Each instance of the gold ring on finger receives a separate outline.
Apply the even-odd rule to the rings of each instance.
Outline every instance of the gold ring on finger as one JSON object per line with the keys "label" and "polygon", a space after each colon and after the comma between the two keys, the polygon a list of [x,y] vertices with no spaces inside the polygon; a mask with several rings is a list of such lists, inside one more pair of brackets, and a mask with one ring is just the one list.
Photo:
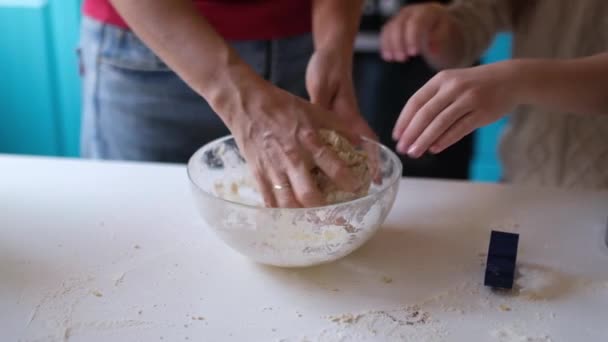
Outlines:
{"label": "gold ring on finger", "polygon": [[273,187],[274,190],[286,190],[291,188],[292,187],[288,184],[274,184]]}

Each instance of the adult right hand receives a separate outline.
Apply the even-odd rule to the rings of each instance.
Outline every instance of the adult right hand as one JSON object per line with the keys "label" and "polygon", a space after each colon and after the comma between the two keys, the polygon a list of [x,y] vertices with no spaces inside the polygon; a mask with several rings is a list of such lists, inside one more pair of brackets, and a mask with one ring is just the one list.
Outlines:
{"label": "adult right hand", "polygon": [[325,201],[311,175],[311,171],[317,166],[343,190],[354,192],[358,190],[358,180],[353,176],[345,163],[327,146],[321,141],[318,135],[319,129],[335,130],[351,140],[358,140],[345,124],[338,121],[333,114],[322,108],[291,94],[264,81],[260,81],[255,88],[255,93],[244,94],[244,109],[229,123],[229,127],[255,178],[266,205],[270,207],[311,207],[324,205]]}
{"label": "adult right hand", "polygon": [[404,6],[383,28],[381,34],[381,53],[383,60],[391,62],[406,62],[410,57],[421,56],[431,65],[439,70],[456,66],[462,61],[464,41],[462,29],[456,19],[451,14],[446,6],[436,3]]}
{"label": "adult right hand", "polygon": [[325,203],[311,175],[311,170],[318,167],[345,191],[356,191],[357,181],[346,166],[333,151],[319,140],[318,130],[324,128],[339,131],[348,138],[356,140],[345,125],[330,112],[277,88],[257,75],[215,31],[189,0],[111,0],[113,4],[135,33],[196,92],[202,96],[220,116],[232,132],[257,181],[267,206],[284,207],[317,206]]}

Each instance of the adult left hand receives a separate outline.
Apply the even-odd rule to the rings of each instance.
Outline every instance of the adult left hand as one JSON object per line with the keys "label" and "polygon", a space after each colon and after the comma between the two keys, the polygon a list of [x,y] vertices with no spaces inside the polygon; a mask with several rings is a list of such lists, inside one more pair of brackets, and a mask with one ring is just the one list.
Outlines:
{"label": "adult left hand", "polygon": [[309,62],[306,73],[306,87],[312,103],[319,105],[335,114],[338,120],[347,123],[352,133],[359,136],[364,136],[372,139],[377,140],[376,134],[372,130],[362,116],[359,110],[354,88],[352,74],[352,56],[347,55],[332,51],[316,51],[312,56]]}

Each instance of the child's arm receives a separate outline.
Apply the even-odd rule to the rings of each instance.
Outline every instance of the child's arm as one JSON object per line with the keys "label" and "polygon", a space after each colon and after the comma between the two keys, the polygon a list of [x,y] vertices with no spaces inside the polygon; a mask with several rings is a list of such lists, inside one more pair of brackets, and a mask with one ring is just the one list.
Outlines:
{"label": "child's arm", "polygon": [[519,59],[471,68],[450,70],[439,73],[417,92],[406,104],[394,129],[394,138],[398,141],[397,150],[413,157],[418,157],[428,150],[432,153],[438,153],[453,144],[478,127],[491,123],[514,109],[517,105],[533,105],[558,111],[585,114],[608,114],[608,98],[605,93],[608,88],[608,52],[590,57],[566,60]]}
{"label": "child's arm", "polygon": [[520,4],[522,0],[456,0],[452,5],[446,6],[436,3],[419,4],[406,6],[384,26],[381,35],[381,51],[383,59],[390,61],[404,62],[411,57],[419,55],[423,56],[428,63],[439,69],[467,66],[472,65],[487,48],[497,32],[511,30],[515,19],[521,8]]}
{"label": "child's arm", "polygon": [[584,114],[608,114],[608,53],[602,53],[593,56],[573,59],[553,60],[522,60],[518,69],[522,79],[520,92],[521,96],[520,104],[529,104],[559,111]]}

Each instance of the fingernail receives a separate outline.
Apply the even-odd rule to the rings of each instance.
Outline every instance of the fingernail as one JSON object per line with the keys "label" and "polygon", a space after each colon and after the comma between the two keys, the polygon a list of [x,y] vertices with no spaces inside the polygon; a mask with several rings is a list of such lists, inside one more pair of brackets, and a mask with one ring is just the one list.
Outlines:
{"label": "fingernail", "polygon": [[396,59],[399,61],[404,61],[406,57],[405,53],[401,52],[398,52],[396,55]]}
{"label": "fingernail", "polygon": [[417,53],[417,49],[414,47],[410,47],[409,52],[409,53],[411,56],[415,56]]}
{"label": "fingernail", "polygon": [[415,146],[411,146],[407,151],[407,153],[410,157],[415,158],[419,157],[419,156],[421,153],[420,149],[418,146],[414,145]]}
{"label": "fingernail", "polygon": [[440,152],[440,150],[439,146],[435,145],[434,145],[429,148],[429,152],[433,153],[431,154],[436,154]]}

